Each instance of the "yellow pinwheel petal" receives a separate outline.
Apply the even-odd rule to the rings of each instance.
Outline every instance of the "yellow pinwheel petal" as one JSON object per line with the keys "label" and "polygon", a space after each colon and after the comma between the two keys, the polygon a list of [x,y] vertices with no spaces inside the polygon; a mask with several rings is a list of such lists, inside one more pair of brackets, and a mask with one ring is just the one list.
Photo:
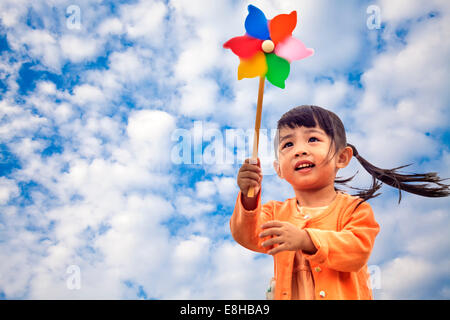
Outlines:
{"label": "yellow pinwheel petal", "polygon": [[252,78],[260,76],[264,76],[267,72],[268,69],[265,54],[262,52],[257,52],[252,58],[248,59],[240,59],[240,63],[238,69],[238,80],[245,78]]}

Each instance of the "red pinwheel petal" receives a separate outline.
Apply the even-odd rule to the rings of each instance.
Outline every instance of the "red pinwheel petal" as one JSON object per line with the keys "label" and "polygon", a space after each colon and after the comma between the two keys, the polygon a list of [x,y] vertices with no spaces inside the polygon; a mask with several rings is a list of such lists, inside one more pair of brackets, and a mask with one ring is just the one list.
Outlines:
{"label": "red pinwheel petal", "polygon": [[253,57],[257,52],[261,51],[261,47],[263,40],[257,39],[246,35],[243,36],[235,37],[227,41],[222,47],[230,49],[240,58],[245,59],[249,59]]}
{"label": "red pinwheel petal", "polygon": [[293,11],[289,14],[281,14],[274,17],[273,19],[269,21],[269,30],[271,39],[275,45],[283,40],[289,36],[291,36],[294,29],[295,29],[297,22],[297,15],[296,11]]}

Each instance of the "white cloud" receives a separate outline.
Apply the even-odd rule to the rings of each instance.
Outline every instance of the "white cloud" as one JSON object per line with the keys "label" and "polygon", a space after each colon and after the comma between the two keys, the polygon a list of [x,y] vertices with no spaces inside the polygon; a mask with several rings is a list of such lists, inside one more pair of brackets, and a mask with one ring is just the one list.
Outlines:
{"label": "white cloud", "polygon": [[97,87],[88,84],[85,84],[77,86],[73,89],[74,94],[72,100],[76,104],[82,105],[89,104],[89,108],[95,107],[95,106],[104,102],[106,98],[103,93],[102,90]]}
{"label": "white cloud", "polygon": [[212,212],[216,207],[215,203],[210,202],[198,201],[194,200],[190,197],[182,195],[179,195],[175,200],[175,204],[178,213],[183,215],[189,218],[197,218],[202,215],[206,213]]}
{"label": "white cloud", "polygon": [[387,21],[391,24],[395,25],[409,19],[416,19],[421,17],[433,11],[440,10],[449,10],[448,4],[443,1],[435,0],[423,2],[424,1],[411,1],[403,0],[393,1],[383,0],[379,0],[380,9],[382,18],[383,21]]}
{"label": "white cloud", "polygon": [[156,44],[160,44],[164,33],[164,27],[163,20],[167,12],[166,6],[161,1],[141,1],[136,4],[121,6],[121,13],[123,24],[128,36],[132,39],[143,37]]}
{"label": "white cloud", "polygon": [[15,180],[11,180],[4,177],[0,177],[0,205],[3,205],[7,203],[10,199],[15,197],[19,195],[19,191],[18,187],[14,181]]}
{"label": "white cloud", "polygon": [[210,79],[195,79],[197,80],[190,81],[180,89],[181,93],[179,112],[182,115],[193,117],[203,117],[213,113],[216,108],[216,94],[218,90],[218,87],[215,81]]}
{"label": "white cloud", "polygon": [[163,111],[153,110],[143,110],[132,113],[129,118],[127,129],[131,151],[138,162],[145,167],[151,167],[152,164],[165,166],[170,164],[171,140],[171,136],[172,132],[175,128],[176,120],[172,115]]}
{"label": "white cloud", "polygon": [[214,275],[210,282],[206,284],[205,296],[214,299],[265,299],[265,292],[268,286],[270,280],[273,275],[273,266],[272,257],[266,256],[260,259],[255,260],[255,254],[235,243],[226,242],[214,250],[212,266],[214,271]]}
{"label": "white cloud", "polygon": [[45,30],[29,29],[22,33],[19,39],[13,39],[16,41],[21,41],[17,43],[11,42],[14,47],[26,45],[29,49],[27,51],[33,58],[41,60],[43,65],[51,70],[58,73],[62,65],[62,58],[58,40],[56,36]]}
{"label": "white cloud", "polygon": [[188,240],[180,241],[174,249],[173,254],[174,276],[179,277],[185,277],[197,272],[196,271],[204,268],[203,266],[208,259],[210,252],[210,239],[205,237],[199,236],[191,236]]}
{"label": "white cloud", "polygon": [[217,189],[217,192],[222,201],[229,203],[233,201],[239,190],[238,189],[237,183],[236,181],[236,177],[228,177],[224,176],[222,177],[214,177],[214,179],[213,179]]}
{"label": "white cloud", "polygon": [[53,82],[49,81],[40,81],[36,86],[38,91],[43,94],[50,95],[52,95],[56,93],[56,86]]}
{"label": "white cloud", "polygon": [[141,110],[143,111],[138,111],[132,114],[129,119],[127,132],[131,139],[142,142],[151,141],[157,143],[162,140],[167,139],[168,134],[173,128],[175,124],[174,119],[171,115],[165,112],[156,110]]}
{"label": "white cloud", "polygon": [[109,58],[110,73],[111,71],[118,78],[115,80],[124,83],[130,82],[133,83],[137,82],[141,80],[151,72],[152,72],[151,67],[146,61],[146,59],[149,59],[151,54],[150,52],[146,52],[142,50],[138,50],[131,48],[127,50],[122,52],[113,52]]}
{"label": "white cloud", "polygon": [[195,187],[197,192],[197,196],[200,198],[204,198],[206,199],[211,197],[216,194],[217,191],[214,182],[206,180],[207,181],[201,181],[197,182]]}
{"label": "white cloud", "polygon": [[216,66],[220,67],[217,62],[221,49],[220,43],[218,43],[216,34],[206,28],[202,28],[196,31],[198,38],[194,37],[188,41],[185,42],[181,47],[182,51],[179,56],[179,58],[174,68],[176,73],[177,77],[188,80],[193,79],[203,74],[212,68]]}
{"label": "white cloud", "polygon": [[323,83],[317,84],[315,91],[314,97],[312,100],[312,104],[325,107],[326,108],[333,108],[336,106],[340,106],[345,100],[348,96],[351,91],[349,85],[344,81],[337,81],[334,83]]}
{"label": "white cloud", "polygon": [[29,138],[24,138],[17,142],[18,143],[11,144],[11,148],[16,154],[21,156],[25,158],[30,157],[35,153],[38,152],[42,151],[44,149],[45,145],[42,141],[39,141],[33,140]]}
{"label": "white cloud", "polygon": [[110,19],[105,19],[100,25],[98,29],[98,31],[99,35],[103,37],[108,35],[109,34],[115,35],[118,34],[122,34],[124,29],[123,24],[118,18],[108,18]]}
{"label": "white cloud", "polygon": [[7,27],[13,27],[17,25],[19,21],[21,16],[26,12],[26,0],[20,1],[9,1],[11,2],[3,1],[0,4],[0,19],[1,23]]}
{"label": "white cloud", "polygon": [[100,50],[101,40],[89,38],[85,36],[79,37],[69,34],[61,37],[60,42],[61,50],[63,56],[68,58],[70,61],[75,63],[87,60],[91,60],[96,57]]}
{"label": "white cloud", "polygon": [[14,230],[14,235],[17,240],[13,241],[9,241],[9,247],[4,245],[0,246],[0,255],[3,257],[8,257],[8,259],[3,259],[3,262],[0,266],[0,285],[4,294],[8,297],[21,297],[27,294],[29,280],[33,274],[33,271],[30,267],[30,262],[38,262],[33,259],[32,254],[28,254],[29,250],[34,247],[34,241],[23,241],[23,239],[17,239],[21,234]]}
{"label": "white cloud", "polygon": [[29,111],[21,109],[17,106],[6,101],[2,101],[3,112],[11,117],[8,122],[4,123],[0,128],[0,135],[1,139],[5,141],[9,141],[13,137],[17,137],[26,136],[33,132],[39,128],[46,126],[48,122],[46,118],[41,117],[38,115],[32,115]]}
{"label": "white cloud", "polygon": [[448,278],[448,269],[449,263],[448,259],[444,260],[448,266],[441,265],[437,265],[419,257],[407,256],[396,258],[383,268],[381,274],[381,284],[382,290],[380,296],[381,299],[419,299],[424,298],[424,294],[432,294],[436,297],[440,296],[439,292],[432,292],[435,282],[444,271]]}
{"label": "white cloud", "polygon": [[60,103],[54,112],[55,118],[58,124],[61,124],[69,120],[74,113],[71,105],[67,103]]}

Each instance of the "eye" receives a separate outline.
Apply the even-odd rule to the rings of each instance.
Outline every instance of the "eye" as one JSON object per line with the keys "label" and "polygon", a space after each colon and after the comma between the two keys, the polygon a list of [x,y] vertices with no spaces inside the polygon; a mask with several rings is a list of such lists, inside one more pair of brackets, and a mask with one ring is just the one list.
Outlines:
{"label": "eye", "polygon": [[288,142],[286,143],[282,146],[282,150],[283,149],[287,147],[293,146],[292,142]]}
{"label": "eye", "polygon": [[310,137],[308,141],[309,142],[314,142],[316,141],[311,141],[312,139],[316,139],[314,140],[319,141],[319,139],[315,137]]}

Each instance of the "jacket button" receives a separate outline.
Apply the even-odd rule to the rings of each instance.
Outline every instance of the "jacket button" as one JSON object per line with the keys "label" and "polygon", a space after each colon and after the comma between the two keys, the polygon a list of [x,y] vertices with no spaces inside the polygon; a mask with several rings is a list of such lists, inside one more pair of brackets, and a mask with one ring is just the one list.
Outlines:
{"label": "jacket button", "polygon": [[321,272],[321,268],[319,267],[315,267],[314,271],[315,270],[317,272]]}
{"label": "jacket button", "polygon": [[325,291],[321,291],[320,290],[319,295],[321,298],[325,298],[326,294]]}

